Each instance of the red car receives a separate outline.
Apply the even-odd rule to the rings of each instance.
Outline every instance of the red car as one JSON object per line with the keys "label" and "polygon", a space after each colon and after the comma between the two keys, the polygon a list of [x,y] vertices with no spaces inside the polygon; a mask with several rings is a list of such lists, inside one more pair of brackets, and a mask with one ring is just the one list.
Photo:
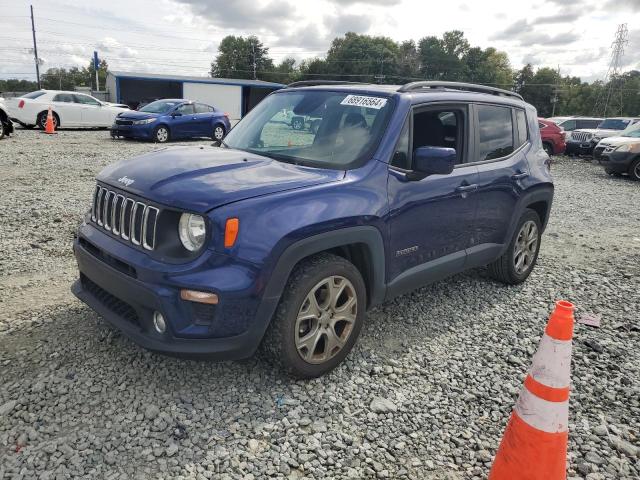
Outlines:
{"label": "red car", "polygon": [[564,153],[566,148],[565,138],[566,140],[566,132],[555,123],[549,120],[539,118],[539,127],[544,150],[546,151],[548,155],[560,155]]}

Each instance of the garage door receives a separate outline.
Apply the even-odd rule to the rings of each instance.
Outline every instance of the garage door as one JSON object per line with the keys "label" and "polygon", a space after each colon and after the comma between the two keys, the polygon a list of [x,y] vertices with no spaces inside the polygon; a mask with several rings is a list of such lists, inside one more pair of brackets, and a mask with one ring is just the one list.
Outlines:
{"label": "garage door", "polygon": [[196,83],[185,83],[183,87],[183,98],[194,101],[208,104],[227,113],[233,125],[241,118],[242,90],[242,86]]}

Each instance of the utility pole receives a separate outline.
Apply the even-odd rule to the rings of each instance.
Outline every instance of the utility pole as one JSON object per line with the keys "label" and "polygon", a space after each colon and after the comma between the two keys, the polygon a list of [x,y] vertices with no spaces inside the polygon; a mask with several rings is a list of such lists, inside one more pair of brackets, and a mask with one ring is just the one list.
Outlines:
{"label": "utility pole", "polygon": [[253,70],[253,79],[255,80],[257,79],[256,72],[256,62],[255,49],[255,45],[252,41],[251,45],[252,49],[252,54],[253,64],[252,62]]}
{"label": "utility pole", "polygon": [[31,18],[32,28],[33,41],[34,55],[36,71],[38,89],[41,89],[40,75],[39,70],[39,60],[37,50],[35,27],[33,11],[33,7],[34,6],[30,5]]}
{"label": "utility pole", "polygon": [[380,72],[378,75],[374,75],[374,77],[377,81],[378,84],[382,84],[382,82],[385,78],[385,76],[383,72],[384,66],[384,58],[383,54],[381,54],[380,61]]}
{"label": "utility pole", "polygon": [[558,99],[559,88],[558,81],[560,78],[560,67],[558,64],[558,73],[555,84],[553,87],[552,106],[552,115],[550,116],[554,117],[555,115],[555,110]]}

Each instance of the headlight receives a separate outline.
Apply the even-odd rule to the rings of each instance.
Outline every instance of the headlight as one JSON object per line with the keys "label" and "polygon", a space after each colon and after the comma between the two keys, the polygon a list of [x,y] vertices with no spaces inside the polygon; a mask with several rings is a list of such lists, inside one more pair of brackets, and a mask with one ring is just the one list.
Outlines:
{"label": "headlight", "polygon": [[592,141],[597,143],[598,142],[601,140],[601,137],[595,136],[592,139]]}
{"label": "headlight", "polygon": [[626,145],[622,145],[614,149],[614,151],[621,152],[629,152],[631,149],[631,145],[629,144],[624,144]]}
{"label": "headlight", "polygon": [[191,252],[199,250],[204,244],[206,236],[206,224],[204,219],[202,216],[188,213],[183,213],[180,218],[179,223],[179,237],[184,247]]}
{"label": "headlight", "polygon": [[150,119],[138,120],[133,121],[133,124],[136,125],[144,125],[152,123],[156,121],[156,118],[148,118]]}

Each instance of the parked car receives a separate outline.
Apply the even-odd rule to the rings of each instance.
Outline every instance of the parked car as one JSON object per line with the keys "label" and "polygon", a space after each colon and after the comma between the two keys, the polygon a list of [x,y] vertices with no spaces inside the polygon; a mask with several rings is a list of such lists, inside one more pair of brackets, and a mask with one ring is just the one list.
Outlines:
{"label": "parked car", "polygon": [[565,151],[566,145],[565,140],[566,136],[566,132],[553,122],[552,121],[539,118],[538,120],[542,143],[544,149],[548,155],[562,155]]}
{"label": "parked car", "polygon": [[611,118],[607,118],[600,123],[596,129],[581,129],[573,131],[567,141],[566,153],[570,154],[592,154],[595,147],[601,139],[617,135],[628,127],[639,122],[640,118],[620,117],[615,117]]}
{"label": "parked car", "polygon": [[578,129],[590,129],[597,128],[601,124],[604,119],[599,117],[586,117],[573,116],[569,117],[554,117],[547,119],[554,122],[561,128],[567,132],[571,132]]}
{"label": "parked car", "polygon": [[13,131],[13,124],[9,116],[7,108],[2,97],[0,97],[0,139],[4,138],[6,135],[10,135]]}
{"label": "parked car", "polygon": [[27,128],[39,127],[45,129],[48,107],[52,108],[54,128],[64,127],[110,127],[117,115],[127,109],[110,105],[86,94],[69,91],[45,90],[38,90],[16,98],[8,99],[7,103],[12,119]]}
{"label": "parked car", "polygon": [[129,111],[121,113],[117,116],[111,129],[111,137],[119,137],[147,139],[162,143],[175,139],[202,137],[210,137],[214,140],[221,141],[231,127],[227,114],[209,105],[197,103],[182,99],[165,99],[150,103],[136,111]]}
{"label": "parked car", "polygon": [[603,167],[606,173],[611,175],[616,174],[627,174],[635,180],[640,181],[640,139],[638,134],[640,131],[636,130],[634,140],[615,146],[614,144],[607,147],[599,158],[599,162]]}
{"label": "parked car", "polygon": [[[235,359],[250,357],[259,346],[276,362],[298,377],[314,377],[330,371],[348,355],[364,323],[366,309],[423,285],[467,269],[487,265],[490,276],[509,285],[525,282],[535,265],[555,190],[539,132],[536,110],[515,93],[486,86],[444,82],[416,82],[400,86],[296,82],[269,95],[234,127],[219,147],[190,146],[164,149],[107,166],[98,176],[92,205],[73,243],[80,274],[72,289],[75,295],[139,344],[154,351]],[[316,135],[293,130],[281,117],[284,110],[303,117],[323,105],[323,114]]]}
{"label": "parked car", "polygon": [[635,143],[640,137],[640,122],[635,124],[622,131],[619,135],[602,139],[596,146],[593,151],[593,156],[597,161],[607,147],[617,147],[629,143]]}

